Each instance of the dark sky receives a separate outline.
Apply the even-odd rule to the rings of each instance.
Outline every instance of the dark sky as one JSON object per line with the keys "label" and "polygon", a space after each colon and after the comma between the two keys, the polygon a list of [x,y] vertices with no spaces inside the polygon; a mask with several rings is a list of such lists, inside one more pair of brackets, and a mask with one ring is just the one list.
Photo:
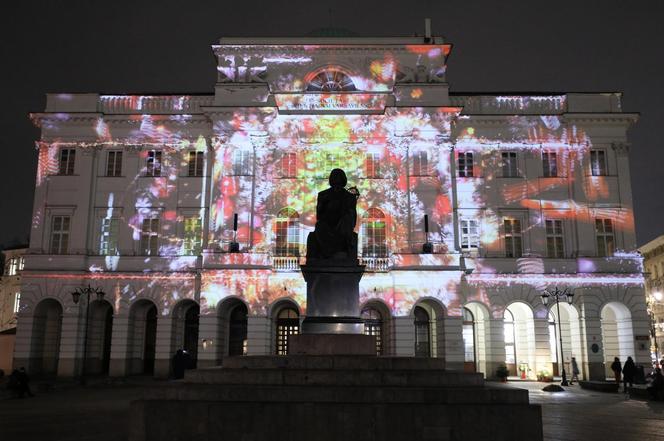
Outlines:
{"label": "dark sky", "polygon": [[206,2],[197,1],[31,1],[14,6],[4,3],[0,14],[2,110],[0,144],[3,153],[0,168],[0,246],[27,241],[32,207],[36,167],[34,143],[39,133],[29,122],[28,112],[44,110],[46,92],[158,93],[213,92],[215,66],[210,47],[219,36],[299,36],[321,27],[342,27],[368,37],[422,34],[424,17],[432,17],[434,34],[443,36],[454,45],[447,72],[452,92],[563,91],[624,91],[623,110],[642,113],[640,121],[631,132],[631,171],[639,246],[664,232],[664,172],[664,146],[661,135],[664,123],[664,1],[532,1],[370,1],[362,0],[326,2],[310,0]]}

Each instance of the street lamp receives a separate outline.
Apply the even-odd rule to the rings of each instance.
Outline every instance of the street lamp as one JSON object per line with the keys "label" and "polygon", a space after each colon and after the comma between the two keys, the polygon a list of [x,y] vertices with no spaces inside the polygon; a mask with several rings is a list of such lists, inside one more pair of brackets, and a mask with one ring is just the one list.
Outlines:
{"label": "street lamp", "polygon": [[561,320],[559,305],[559,301],[566,299],[570,306],[573,302],[574,293],[566,287],[563,291],[560,291],[557,286],[552,291],[548,289],[541,294],[541,298],[544,305],[547,306],[550,298],[554,299],[556,303],[557,312],[558,332],[559,336],[560,350],[562,369],[562,377],[561,386],[568,386],[565,368],[562,339]]}
{"label": "street lamp", "polygon": [[655,313],[655,304],[661,301],[663,297],[662,292],[657,291],[647,296],[646,295],[647,311],[649,315],[651,328],[650,330],[653,340],[655,351],[655,364],[659,363],[659,354],[657,338],[656,334],[657,328]]}
{"label": "street lamp", "polygon": [[84,329],[83,358],[81,371],[80,382],[83,386],[85,383],[85,369],[87,354],[87,346],[88,324],[89,317],[90,295],[92,294],[96,294],[98,300],[102,301],[105,294],[101,288],[97,287],[93,288],[88,283],[88,287],[77,287],[71,294],[74,303],[78,305],[81,295],[85,295],[86,299],[85,327]]}

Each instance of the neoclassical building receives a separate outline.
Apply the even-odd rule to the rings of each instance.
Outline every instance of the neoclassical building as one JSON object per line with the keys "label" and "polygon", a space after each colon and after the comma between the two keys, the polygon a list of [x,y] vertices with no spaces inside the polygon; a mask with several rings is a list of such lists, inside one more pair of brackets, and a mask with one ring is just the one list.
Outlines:
{"label": "neoclassical building", "polygon": [[[378,355],[442,357],[449,368],[480,371],[491,377],[502,362],[516,375],[558,374],[562,362],[576,356],[586,378],[604,378],[613,356],[649,363],[648,330],[642,263],[636,249],[626,133],[638,115],[622,111],[620,93],[452,94],[445,75],[452,46],[439,38],[310,37],[306,38],[223,38],[211,48],[217,60],[217,81],[210,95],[145,95],[49,94],[44,112],[30,115],[42,133],[36,144],[39,158],[30,244],[23,273],[15,361],[36,374],[78,375],[81,371],[119,376],[143,373],[166,377],[173,352],[184,347],[200,367],[220,364],[229,355],[287,354],[289,334],[297,333],[306,311],[305,283],[298,267],[304,262],[306,237],[315,224],[315,201],[333,167],[343,168],[361,194],[358,204],[359,259],[367,266],[361,282],[361,299],[367,332],[376,335]],[[543,305],[540,296],[544,289],[556,287],[574,292],[573,304]],[[100,300],[95,294],[74,304],[71,292],[88,284],[105,292]],[[562,329],[563,355],[556,344],[559,321]]]}
{"label": "neoclassical building", "polygon": [[640,247],[638,251],[642,254],[644,261],[644,268],[647,276],[646,281],[646,299],[651,321],[651,335],[652,339],[651,344],[653,359],[659,361],[664,357],[662,350],[664,346],[664,234],[656,238]]}

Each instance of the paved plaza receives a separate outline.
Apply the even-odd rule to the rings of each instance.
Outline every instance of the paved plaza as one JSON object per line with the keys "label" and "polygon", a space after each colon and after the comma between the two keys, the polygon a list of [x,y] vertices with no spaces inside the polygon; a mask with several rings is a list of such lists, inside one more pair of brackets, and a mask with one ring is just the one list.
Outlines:
{"label": "paved plaza", "polygon": [[[114,384],[95,383],[84,388],[66,383],[57,385],[52,391],[38,392],[36,397],[23,399],[7,399],[4,394],[0,399],[0,440],[23,440],[80,441],[85,440],[106,441],[127,440],[127,423],[129,412],[129,402],[140,395],[140,386],[157,387],[164,383],[148,379],[133,379]],[[543,405],[544,437],[545,441],[631,441],[664,440],[664,402],[648,402],[626,398],[623,394],[611,394],[581,390],[578,386],[569,387],[566,392],[550,393],[540,391],[544,384],[533,382],[515,382],[505,385],[489,383],[497,387],[521,387],[529,390],[531,402]]]}

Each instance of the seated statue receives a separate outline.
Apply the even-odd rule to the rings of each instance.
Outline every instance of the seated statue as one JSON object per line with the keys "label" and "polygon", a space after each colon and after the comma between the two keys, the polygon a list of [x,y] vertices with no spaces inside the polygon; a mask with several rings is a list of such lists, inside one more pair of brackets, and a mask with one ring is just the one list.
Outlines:
{"label": "seated statue", "polygon": [[307,261],[310,265],[314,260],[319,259],[350,260],[355,263],[357,259],[357,235],[354,231],[357,217],[356,210],[356,205],[359,194],[356,186],[346,190],[347,178],[345,172],[340,169],[335,169],[330,173],[329,180],[330,188],[318,193],[316,212],[316,223],[314,232],[309,233],[307,240]]}

